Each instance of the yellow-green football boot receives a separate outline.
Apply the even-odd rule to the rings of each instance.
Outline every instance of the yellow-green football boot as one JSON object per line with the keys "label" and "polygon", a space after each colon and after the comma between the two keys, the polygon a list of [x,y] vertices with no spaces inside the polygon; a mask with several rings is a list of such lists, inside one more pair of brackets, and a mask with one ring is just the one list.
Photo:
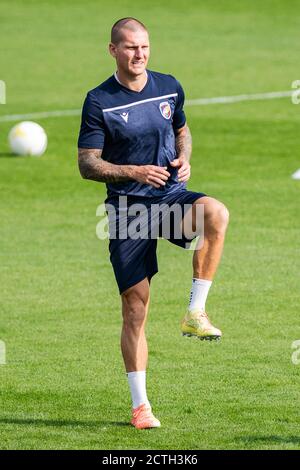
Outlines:
{"label": "yellow-green football boot", "polygon": [[193,310],[188,310],[188,311],[181,323],[181,330],[183,336],[194,336],[202,340],[221,340],[222,332],[211,324],[209,319],[207,315],[204,311],[195,309]]}

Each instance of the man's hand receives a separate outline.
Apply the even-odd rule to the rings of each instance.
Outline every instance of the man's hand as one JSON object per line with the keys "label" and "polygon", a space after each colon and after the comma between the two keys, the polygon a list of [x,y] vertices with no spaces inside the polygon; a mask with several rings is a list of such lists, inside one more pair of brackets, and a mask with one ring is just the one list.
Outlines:
{"label": "man's hand", "polygon": [[189,163],[184,156],[182,157],[177,158],[170,163],[171,167],[178,168],[178,181],[181,182],[185,182],[189,180],[191,173],[191,167]]}
{"label": "man's hand", "polygon": [[158,189],[160,186],[165,186],[166,182],[170,176],[170,174],[167,170],[167,167],[163,167],[152,165],[144,165],[140,166],[136,166],[134,170],[133,179],[143,184],[148,184],[153,186]]}

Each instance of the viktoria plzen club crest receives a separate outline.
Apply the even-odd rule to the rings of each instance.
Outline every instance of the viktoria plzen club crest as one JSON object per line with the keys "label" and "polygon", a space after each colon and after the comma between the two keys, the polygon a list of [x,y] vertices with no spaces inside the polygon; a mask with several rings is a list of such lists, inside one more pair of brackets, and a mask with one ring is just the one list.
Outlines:
{"label": "viktoria plzen club crest", "polygon": [[159,107],[162,115],[165,119],[170,119],[171,117],[171,108],[169,102],[165,101],[165,102],[160,103]]}

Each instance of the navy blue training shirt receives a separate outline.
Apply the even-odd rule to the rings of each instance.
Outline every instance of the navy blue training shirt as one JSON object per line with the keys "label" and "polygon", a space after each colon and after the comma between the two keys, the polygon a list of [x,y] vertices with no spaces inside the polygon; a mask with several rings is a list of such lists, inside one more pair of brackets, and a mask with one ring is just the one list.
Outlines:
{"label": "navy blue training shirt", "polygon": [[184,99],[184,92],[179,82],[172,76],[147,70],[147,81],[145,87],[139,92],[131,90],[122,85],[114,75],[88,93],[83,106],[81,127],[78,142],[78,148],[103,149],[102,158],[111,163],[121,165],[151,165],[166,166],[171,175],[165,186],[158,188],[133,181],[107,184],[108,197],[115,195],[128,195],[150,197],[166,194],[185,187],[186,183],[179,183],[177,179],[177,169],[170,166],[170,162],[176,158],[175,139],[175,130],[184,126],[186,119],[183,109]]}

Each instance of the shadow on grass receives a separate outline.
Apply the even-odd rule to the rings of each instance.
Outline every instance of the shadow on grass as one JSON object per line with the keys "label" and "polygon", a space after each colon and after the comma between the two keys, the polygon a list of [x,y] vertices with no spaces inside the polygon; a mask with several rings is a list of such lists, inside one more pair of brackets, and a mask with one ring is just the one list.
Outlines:
{"label": "shadow on grass", "polygon": [[87,428],[87,427],[92,428],[96,428],[108,426],[113,426],[126,427],[131,426],[129,422],[100,421],[89,421],[63,420],[29,419],[18,419],[2,418],[0,420],[0,424],[6,424],[29,425],[43,426],[64,427],[70,427],[77,426]]}
{"label": "shadow on grass", "polygon": [[250,444],[252,443],[256,443],[275,444],[286,444],[290,443],[295,444],[300,444],[300,437],[298,436],[288,436],[284,437],[275,435],[271,435],[269,436],[245,436],[240,438],[239,440]]}
{"label": "shadow on grass", "polygon": [[19,156],[15,154],[8,152],[0,152],[0,158],[19,158]]}

